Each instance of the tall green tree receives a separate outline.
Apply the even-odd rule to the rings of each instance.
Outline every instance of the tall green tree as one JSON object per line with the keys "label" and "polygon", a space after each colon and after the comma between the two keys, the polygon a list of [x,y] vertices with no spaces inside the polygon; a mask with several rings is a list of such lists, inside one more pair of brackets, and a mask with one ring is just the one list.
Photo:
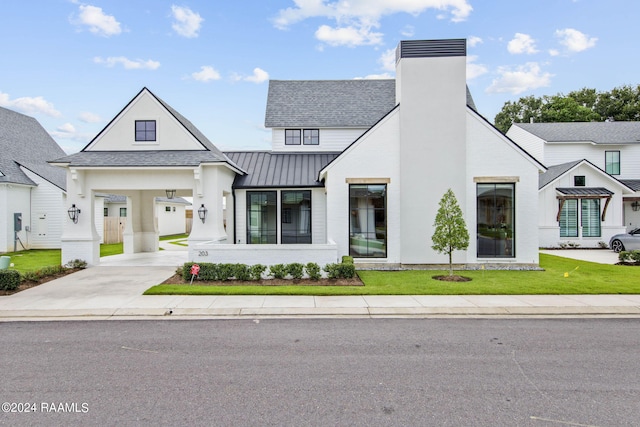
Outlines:
{"label": "tall green tree", "polygon": [[449,276],[453,276],[452,259],[452,254],[454,250],[465,250],[469,245],[469,234],[467,230],[462,211],[452,190],[448,189],[439,202],[439,208],[435,218],[434,224],[435,230],[432,239],[433,244],[432,247],[436,252],[447,254],[449,259]]}
{"label": "tall green tree", "polygon": [[579,122],[613,120],[618,121],[640,121],[640,85],[633,86],[624,85],[605,92],[599,92],[591,88],[585,88],[570,92],[566,95],[560,94],[550,96],[546,95],[540,97],[530,96],[522,97],[516,102],[509,101],[504,104],[502,110],[495,116],[494,125],[505,134],[513,123],[527,123],[531,121],[540,123],[559,122]]}

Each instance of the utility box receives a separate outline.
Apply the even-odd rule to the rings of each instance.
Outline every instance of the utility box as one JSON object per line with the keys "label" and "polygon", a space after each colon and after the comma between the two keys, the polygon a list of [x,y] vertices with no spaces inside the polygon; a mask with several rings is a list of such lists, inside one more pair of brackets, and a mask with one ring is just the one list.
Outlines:
{"label": "utility box", "polygon": [[14,231],[17,232],[22,231],[22,214],[20,213],[14,213]]}

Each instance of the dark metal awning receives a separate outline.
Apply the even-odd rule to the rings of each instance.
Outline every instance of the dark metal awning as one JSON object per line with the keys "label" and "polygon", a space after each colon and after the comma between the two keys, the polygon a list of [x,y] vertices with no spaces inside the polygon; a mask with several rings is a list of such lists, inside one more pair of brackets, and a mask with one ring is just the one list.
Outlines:
{"label": "dark metal awning", "polygon": [[560,202],[557,217],[557,221],[560,221],[560,215],[565,201],[569,199],[606,199],[602,212],[601,220],[604,221],[606,216],[606,212],[614,192],[611,191],[603,187],[565,187],[563,188],[556,188],[556,192],[558,193],[557,198]]}

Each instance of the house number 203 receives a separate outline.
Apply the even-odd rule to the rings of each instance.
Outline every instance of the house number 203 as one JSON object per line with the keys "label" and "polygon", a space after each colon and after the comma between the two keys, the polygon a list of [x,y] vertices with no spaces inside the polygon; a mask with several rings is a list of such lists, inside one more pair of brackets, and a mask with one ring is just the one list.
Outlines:
{"label": "house number 203", "polygon": [[208,256],[208,251],[199,251],[197,256],[204,257]]}

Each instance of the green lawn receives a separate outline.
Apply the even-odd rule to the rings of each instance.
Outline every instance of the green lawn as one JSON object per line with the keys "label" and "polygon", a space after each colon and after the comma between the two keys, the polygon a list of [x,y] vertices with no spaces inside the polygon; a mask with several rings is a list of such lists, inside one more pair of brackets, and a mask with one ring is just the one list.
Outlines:
{"label": "green lawn", "polygon": [[10,262],[14,264],[13,270],[14,269],[22,273],[39,270],[45,267],[59,266],[61,261],[61,251],[58,249],[45,249],[41,250],[30,250],[11,253],[7,253],[6,256],[10,256]]}
{"label": "green lawn", "polygon": [[189,235],[187,234],[174,234],[176,235],[172,235],[160,236],[159,240],[162,241],[173,240],[184,239],[188,238]]}
{"label": "green lawn", "polygon": [[445,282],[432,279],[432,275],[447,274],[442,271],[363,271],[357,272],[366,286],[350,287],[324,286],[311,287],[307,286],[284,286],[280,287],[260,286],[209,286],[187,285],[161,285],[155,286],[146,291],[146,295],[180,294],[203,295],[380,295],[462,295],[495,294],[515,295],[524,294],[640,294],[640,267],[607,265],[574,260],[545,254],[540,254],[540,264],[546,271],[463,271],[458,273],[473,279],[469,282]]}

